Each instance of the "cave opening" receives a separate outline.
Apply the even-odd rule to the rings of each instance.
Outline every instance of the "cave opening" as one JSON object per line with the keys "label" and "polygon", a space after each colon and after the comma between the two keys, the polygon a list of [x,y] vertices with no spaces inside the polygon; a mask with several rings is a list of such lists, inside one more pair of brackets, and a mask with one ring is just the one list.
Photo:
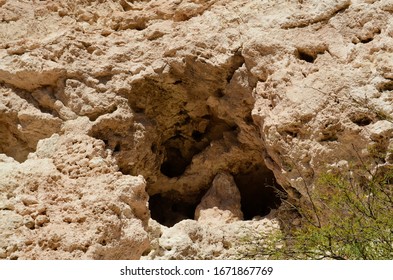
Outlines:
{"label": "cave opening", "polygon": [[273,172],[263,165],[258,165],[251,170],[244,173],[235,174],[234,179],[241,195],[241,209],[244,216],[244,220],[250,220],[257,216],[264,216],[269,214],[272,209],[277,209],[281,203],[280,193],[285,192],[276,181]]}
{"label": "cave opening", "polygon": [[[196,140],[194,137],[188,137],[184,135],[175,135],[163,143],[163,145],[165,152],[165,156],[163,161],[160,167],[160,172],[169,178],[180,177],[184,173],[186,169],[191,163],[192,159],[195,155],[199,153],[207,146],[208,142],[201,139]],[[202,133],[200,137],[198,138],[203,138]]]}
{"label": "cave opening", "polygon": [[[133,83],[132,90],[122,93],[136,117],[134,126],[128,128],[132,133],[135,125],[141,131],[139,135],[145,135],[146,143],[124,133],[108,143],[107,147],[111,149],[116,157],[121,172],[132,175],[142,175],[147,179],[146,191],[150,195],[149,204],[151,218],[163,225],[170,227],[185,219],[194,219],[196,209],[205,193],[211,186],[215,176],[221,172],[227,172],[233,176],[241,195],[241,208],[245,220],[250,220],[257,216],[266,216],[271,210],[279,207],[281,201],[274,187],[279,188],[273,174],[265,165],[262,157],[263,147],[251,114],[253,104],[245,103],[234,107],[240,96],[245,100],[252,99],[250,88],[247,83],[243,87],[233,87],[231,79],[240,79],[243,68],[239,68],[237,76],[226,71],[210,71],[214,76],[205,77],[204,65],[193,63],[184,66],[186,70],[178,71],[177,66],[170,69],[164,78],[142,79]],[[299,58],[311,62],[316,58],[307,52],[300,52]],[[135,161],[134,154],[142,153]],[[234,106],[233,112],[230,106]]]}
{"label": "cave opening", "polygon": [[[241,197],[241,209],[245,220],[251,220],[257,216],[262,217],[268,215],[272,209],[278,209],[282,201],[282,196],[285,192],[283,188],[277,183],[272,171],[267,168],[264,164],[260,164],[251,168],[246,171],[233,175],[236,184],[239,190]],[[179,194],[156,194],[151,196],[149,202],[149,206],[152,218],[161,224],[170,227],[185,219],[194,219],[195,210],[200,202],[205,192],[202,192],[191,199],[179,196]]]}
{"label": "cave opening", "polygon": [[189,164],[190,160],[184,157],[179,149],[178,149],[174,147],[170,147],[166,149],[166,158],[164,162],[162,164],[160,168],[161,173],[165,175],[170,178],[172,178],[177,177],[182,175]]}
{"label": "cave opening", "polygon": [[194,219],[194,215],[198,202],[194,203],[184,199],[176,198],[172,195],[168,194],[155,194],[150,197],[149,202],[149,206],[152,219],[156,220],[159,223],[168,227],[171,227],[177,223],[185,219]]}
{"label": "cave opening", "polygon": [[187,127],[183,127],[182,131],[178,130],[176,134],[164,142],[162,145],[165,151],[165,156],[160,168],[160,172],[169,178],[173,178],[182,176],[187,168],[191,163],[194,156],[203,151],[212,141],[222,139],[225,132],[237,133],[238,129],[237,125],[231,125],[221,119],[214,116],[207,115],[197,120],[193,120],[193,125],[191,124]]}

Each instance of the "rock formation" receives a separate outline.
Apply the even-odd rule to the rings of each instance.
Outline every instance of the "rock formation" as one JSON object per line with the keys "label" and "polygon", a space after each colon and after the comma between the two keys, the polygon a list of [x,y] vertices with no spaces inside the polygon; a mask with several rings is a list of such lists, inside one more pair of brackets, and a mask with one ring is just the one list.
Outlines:
{"label": "rock formation", "polygon": [[204,221],[217,222],[229,222],[243,219],[243,214],[241,210],[241,198],[240,193],[232,176],[224,173],[217,174],[212,183],[212,186],[204,196],[196,209],[195,215],[195,219],[200,222]]}
{"label": "rock formation", "polygon": [[312,190],[319,175],[327,169],[348,165],[355,156],[367,157],[372,153],[378,153],[378,164],[393,164],[393,132],[393,4],[388,0],[147,0],[143,1],[57,0],[48,1],[0,0],[0,259],[197,259],[236,258],[236,243],[251,230],[266,232],[279,229],[277,218],[280,200],[274,188],[284,191],[290,200],[307,204],[307,192]]}

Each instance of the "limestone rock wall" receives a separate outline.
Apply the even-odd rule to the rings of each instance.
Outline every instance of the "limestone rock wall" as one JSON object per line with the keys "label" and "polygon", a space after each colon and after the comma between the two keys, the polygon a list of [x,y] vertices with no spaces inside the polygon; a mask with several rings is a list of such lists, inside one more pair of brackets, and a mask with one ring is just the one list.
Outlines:
{"label": "limestone rock wall", "polygon": [[[0,258],[17,259],[59,259],[228,258],[235,256],[238,238],[249,229],[274,230],[278,227],[274,210],[266,219],[260,218],[281,205],[271,185],[286,192],[290,200],[307,201],[306,186],[312,190],[316,177],[328,168],[338,168],[349,163],[357,156],[368,158],[372,152],[378,155],[376,164],[392,164],[393,104],[392,100],[393,6],[389,0],[278,0],[219,0],[143,1],[57,0],[51,1],[1,0],[0,5],[0,233]],[[218,188],[218,174],[226,174],[230,188]],[[235,201],[231,207],[219,210],[226,195]],[[210,222],[221,217],[219,228],[209,229]]]}
{"label": "limestone rock wall", "polygon": [[21,164],[8,157],[2,157],[0,163],[0,184],[1,196],[0,201],[1,237],[0,252],[2,258],[19,259],[119,259],[137,259],[149,245],[148,236],[146,231],[149,214],[147,203],[148,197],[145,191],[145,182],[143,178],[124,175],[117,171],[112,157],[105,151],[103,142],[83,135],[69,136],[55,134],[51,137],[40,141],[36,152],[30,155],[28,159]]}

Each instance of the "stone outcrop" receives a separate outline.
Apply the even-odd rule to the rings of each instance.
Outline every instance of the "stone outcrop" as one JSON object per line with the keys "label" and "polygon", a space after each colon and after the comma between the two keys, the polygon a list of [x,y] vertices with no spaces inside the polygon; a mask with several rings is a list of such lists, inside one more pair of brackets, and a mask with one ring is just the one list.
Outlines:
{"label": "stone outcrop", "polygon": [[232,221],[228,223],[223,223],[216,216],[212,216],[210,222],[206,221],[201,222],[188,219],[180,222],[169,228],[163,226],[151,219],[150,230],[153,241],[150,248],[142,258],[147,260],[154,259],[170,259],[185,260],[196,259],[200,260],[223,259],[238,259],[247,253],[247,249],[245,240],[250,240],[254,235],[263,238],[279,229],[279,223],[272,214],[262,219],[258,218],[253,220],[243,221]]}
{"label": "stone outcrop", "polygon": [[222,222],[231,222],[243,219],[243,214],[241,210],[241,198],[240,193],[232,176],[224,173],[217,174],[212,183],[212,186],[203,197],[200,203],[196,208],[195,213],[195,219],[201,222],[219,223]]}
{"label": "stone outcrop", "polygon": [[20,164],[8,157],[3,157],[0,162],[0,188],[1,192],[0,203],[1,238],[0,251],[2,258],[21,259],[137,259],[149,246],[148,235],[146,231],[149,214],[147,203],[148,197],[145,191],[146,184],[143,178],[124,175],[117,171],[113,159],[104,148],[103,142],[84,135],[60,136],[55,134],[51,137],[40,141],[36,152],[30,155],[28,159]]}
{"label": "stone outcrop", "polygon": [[393,164],[393,104],[392,100],[393,80],[393,6],[389,0],[281,0],[216,0],[144,1],[56,0],[50,1],[0,0],[0,259],[99,259],[234,258],[239,239],[248,229],[266,232],[278,229],[277,217],[281,199],[275,189],[286,193],[289,200],[305,204],[320,173],[350,164],[355,157],[374,158],[374,164],[384,165]]}

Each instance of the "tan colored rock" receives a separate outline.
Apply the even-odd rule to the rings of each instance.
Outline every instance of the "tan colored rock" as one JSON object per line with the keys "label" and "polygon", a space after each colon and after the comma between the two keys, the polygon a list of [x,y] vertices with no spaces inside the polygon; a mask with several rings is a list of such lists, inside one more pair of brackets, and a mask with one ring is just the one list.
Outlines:
{"label": "tan colored rock", "polygon": [[247,242],[244,240],[250,240],[254,235],[260,238],[265,237],[279,229],[278,221],[272,215],[263,219],[258,219],[251,221],[236,221],[227,224],[219,223],[211,223],[207,224],[191,220],[184,220],[169,228],[162,226],[151,221],[150,224],[154,231],[156,238],[152,244],[149,253],[141,259],[177,259],[175,260],[200,259],[205,260],[216,259],[220,260],[225,259],[237,259],[242,257],[247,251]]}
{"label": "tan colored rock", "polygon": [[30,91],[42,86],[55,85],[59,78],[64,75],[64,70],[57,63],[50,61],[41,61],[37,58],[31,57],[27,54],[15,57],[11,56],[2,59],[2,63],[0,67],[0,81],[10,84],[16,87]]}
{"label": "tan colored rock", "polygon": [[60,130],[61,120],[55,116],[41,111],[33,105],[33,101],[27,92],[20,91],[16,92],[10,88],[4,87],[0,90],[1,99],[0,108],[0,132],[2,136],[0,139],[0,147],[1,151],[19,161],[24,161],[27,157],[28,153],[34,151],[38,141],[44,138],[49,137]]}
{"label": "tan colored rock", "polygon": [[195,219],[200,222],[214,223],[221,222],[227,223],[243,219],[243,214],[241,210],[241,199],[239,190],[238,190],[233,178],[230,174],[222,173],[217,174],[212,183],[212,186],[204,196],[195,211]]}
{"label": "tan colored rock", "polygon": [[[236,253],[221,239],[236,240],[241,229],[257,221],[241,221],[244,206],[263,204],[264,212],[243,212],[243,218],[248,219],[268,213],[279,206],[268,201],[277,199],[273,193],[263,195],[273,184],[279,184],[293,200],[306,201],[308,191],[315,188],[318,176],[326,170],[345,166],[358,156],[369,159],[376,150],[379,164],[392,164],[392,89],[393,22],[391,1],[347,0],[262,1],[258,0],[106,1],[93,0],[15,1],[0,1],[0,228],[0,258],[78,259],[85,258],[151,258],[227,258]],[[210,221],[226,221],[212,228]],[[149,222],[148,195],[153,219]],[[259,224],[261,228],[270,226],[268,222]],[[191,221],[195,212],[198,221]],[[240,206],[239,191],[243,197]]]}
{"label": "tan colored rock", "polygon": [[[116,171],[116,166],[110,167],[113,163],[100,145],[88,136],[55,136],[39,143],[37,152],[30,155],[30,159],[21,164],[4,162],[0,163],[1,193],[6,195],[2,200],[1,214],[2,242],[1,247],[6,258],[19,259],[138,259],[148,247],[148,238],[145,229],[149,216],[147,205],[147,196],[145,192],[145,182],[142,177],[123,176]],[[54,159],[43,158],[49,154]]]}

